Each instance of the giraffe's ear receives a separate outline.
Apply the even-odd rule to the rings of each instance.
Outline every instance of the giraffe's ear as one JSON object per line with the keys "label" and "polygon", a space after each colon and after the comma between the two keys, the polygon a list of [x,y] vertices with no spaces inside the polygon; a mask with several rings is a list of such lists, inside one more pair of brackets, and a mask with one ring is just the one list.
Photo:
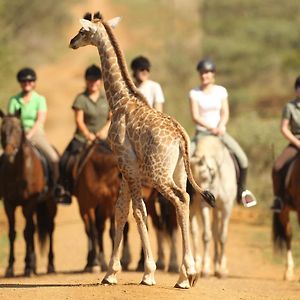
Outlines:
{"label": "giraffe's ear", "polygon": [[106,22],[110,27],[115,28],[116,28],[119,23],[121,19],[121,17],[116,17],[112,19],[111,19]]}
{"label": "giraffe's ear", "polygon": [[95,24],[88,20],[84,19],[80,19],[80,22],[83,28],[87,31],[95,31],[97,30],[97,26]]}

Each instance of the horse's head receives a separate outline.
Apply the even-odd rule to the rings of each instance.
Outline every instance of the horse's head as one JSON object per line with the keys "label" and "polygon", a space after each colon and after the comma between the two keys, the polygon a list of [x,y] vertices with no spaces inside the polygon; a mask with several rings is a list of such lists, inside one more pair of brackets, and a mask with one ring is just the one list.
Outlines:
{"label": "horse's head", "polygon": [[205,189],[210,190],[212,189],[214,181],[216,177],[217,172],[217,168],[216,163],[212,158],[204,156],[193,156],[191,159],[191,167],[193,174],[194,177],[196,181],[199,185],[200,186]]}
{"label": "horse's head", "polygon": [[99,42],[102,38],[107,36],[106,31],[107,27],[115,28],[120,21],[120,17],[115,18],[108,21],[104,22],[101,14],[98,12],[94,14],[93,19],[91,13],[86,13],[83,19],[80,19],[80,24],[81,22],[82,27],[77,35],[71,39],[69,47],[73,49],[77,49],[84,46],[88,45],[92,45],[97,46]]}
{"label": "horse's head", "polygon": [[0,112],[0,117],[2,118],[1,133],[1,141],[2,147],[4,151],[4,155],[8,156],[12,161],[14,157],[21,145],[24,134],[20,118],[21,111],[17,111],[14,115],[5,115],[1,110]]}

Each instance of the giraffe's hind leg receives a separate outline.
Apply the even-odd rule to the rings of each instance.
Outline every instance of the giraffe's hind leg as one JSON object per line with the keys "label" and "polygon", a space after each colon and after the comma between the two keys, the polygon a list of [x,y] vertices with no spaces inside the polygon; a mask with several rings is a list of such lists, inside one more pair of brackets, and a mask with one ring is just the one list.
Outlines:
{"label": "giraffe's hind leg", "polygon": [[183,188],[177,186],[174,182],[170,181],[169,183],[164,185],[160,187],[160,191],[162,195],[171,201],[175,207],[177,216],[177,220],[180,227],[181,228],[182,238],[183,259],[181,268],[180,269],[180,275],[175,287],[180,288],[186,289],[194,286],[197,280],[198,276],[196,272],[194,260],[191,249],[190,245],[189,234],[189,196]]}
{"label": "giraffe's hind leg", "polygon": [[130,196],[127,182],[123,178],[120,191],[118,199],[116,203],[115,214],[116,228],[116,232],[114,240],[114,245],[112,254],[106,275],[105,276],[102,281],[102,284],[108,284],[112,285],[117,283],[117,277],[116,275],[121,269],[119,249],[120,251],[120,244],[122,239],[124,227],[128,217],[130,200]]}

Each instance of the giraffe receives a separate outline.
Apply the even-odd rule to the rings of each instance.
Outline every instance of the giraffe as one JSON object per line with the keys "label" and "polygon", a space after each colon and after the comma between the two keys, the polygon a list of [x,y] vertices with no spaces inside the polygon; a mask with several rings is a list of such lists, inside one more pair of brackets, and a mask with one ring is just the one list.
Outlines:
{"label": "giraffe", "polygon": [[179,288],[189,288],[195,285],[198,277],[190,245],[189,234],[189,196],[186,190],[187,177],[193,186],[211,206],[215,205],[215,198],[210,192],[202,190],[195,182],[192,175],[189,162],[189,137],[181,125],[173,118],[149,107],[144,97],[136,88],[129,75],[123,54],[112,31],[120,20],[119,16],[106,22],[98,11],[92,18],[92,14],[88,13],[80,21],[82,26],[77,35],[70,40],[70,48],[75,49],[88,45],[94,46],[98,49],[103,73],[104,86],[107,98],[112,114],[112,118],[108,136],[108,141],[118,160],[118,165],[122,175],[121,187],[115,210],[116,230],[114,245],[108,269],[101,283],[112,285],[117,283],[117,273],[121,270],[120,257],[120,244],[125,223],[128,219],[129,207],[132,200],[133,215],[136,221],[144,252],[144,272],[141,283],[150,286],[156,284],[154,274],[156,267],[151,250],[149,237],[146,225],[146,218],[147,214],[144,202],[142,201],[141,186],[142,182],[149,183],[175,206],[178,223],[181,229],[183,250],[182,263],[178,280],[174,287]]}

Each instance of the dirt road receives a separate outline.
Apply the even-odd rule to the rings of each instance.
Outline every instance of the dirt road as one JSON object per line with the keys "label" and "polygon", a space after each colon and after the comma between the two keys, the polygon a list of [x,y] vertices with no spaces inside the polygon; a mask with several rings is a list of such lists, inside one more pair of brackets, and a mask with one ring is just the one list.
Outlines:
{"label": "dirt road", "polygon": [[[224,300],[233,299],[300,299],[300,282],[294,281],[289,283],[282,280],[284,265],[273,265],[265,253],[264,247],[271,248],[269,228],[262,226],[258,226],[252,221],[257,215],[257,209],[247,210],[240,208],[235,208],[234,215],[231,221],[228,246],[228,261],[230,273],[229,278],[221,280],[211,277],[207,279],[200,279],[196,287],[189,290],[178,290],[173,288],[178,275],[161,272],[156,273],[157,286],[151,287],[139,286],[143,274],[132,271],[119,273],[119,284],[115,286],[104,286],[98,285],[105,273],[87,274],[81,272],[85,264],[87,249],[87,241],[79,215],[76,200],[69,208],[60,206],[56,221],[55,242],[55,258],[57,274],[49,276],[45,275],[46,267],[46,257],[38,257],[38,275],[31,278],[21,278],[24,266],[24,244],[22,235],[23,221],[21,217],[17,218],[18,237],[16,243],[16,260],[15,271],[18,276],[12,279],[3,278],[6,262],[2,262],[0,268],[0,299],[98,299],[220,299]],[[98,62],[98,56],[96,50],[91,47],[75,51],[67,50],[65,54],[53,65],[41,67],[38,71],[39,77],[38,90],[47,97],[49,105],[49,113],[47,127],[47,132],[50,139],[61,152],[73,133],[73,117],[70,107],[75,95],[83,88],[82,72],[89,63]],[[133,270],[137,263],[140,244],[136,227],[131,217],[130,243],[134,262],[129,266]],[[88,9],[97,10],[98,1],[91,0],[87,1],[84,8],[81,4],[74,8],[74,14],[78,19]],[[69,39],[79,29],[79,23],[75,20],[66,35],[66,48]],[[107,232],[105,237],[107,258],[110,252],[111,245]],[[110,7],[104,3],[104,13],[112,17],[116,15],[110,13]],[[7,258],[8,246],[5,240],[1,250]],[[151,241],[155,253],[155,239],[150,226]],[[1,221],[4,217],[3,208],[0,206]],[[255,240],[253,236],[260,236],[260,240]]]}

